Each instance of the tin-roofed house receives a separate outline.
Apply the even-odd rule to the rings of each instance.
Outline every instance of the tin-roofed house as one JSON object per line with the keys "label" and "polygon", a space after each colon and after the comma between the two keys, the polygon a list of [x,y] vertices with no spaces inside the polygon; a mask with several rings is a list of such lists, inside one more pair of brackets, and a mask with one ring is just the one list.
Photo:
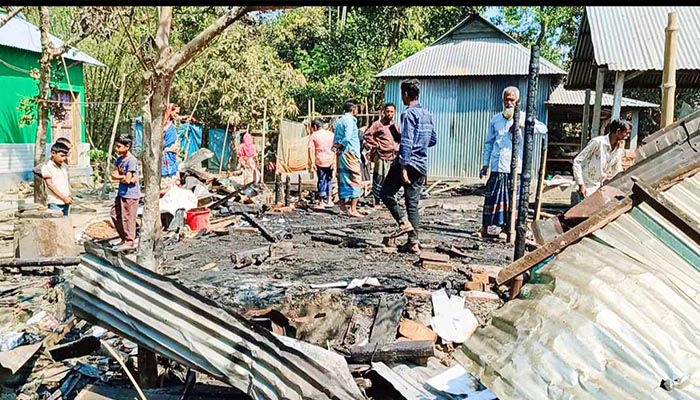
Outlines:
{"label": "tin-roofed house", "polygon": [[[30,99],[38,94],[38,83],[32,76],[32,70],[39,68],[39,60],[41,56],[40,29],[26,20],[19,14],[0,27],[0,85],[3,93],[0,97],[0,190],[5,190],[15,186],[19,181],[31,179],[34,156],[34,146],[38,124],[36,118],[29,124],[21,124],[25,113],[20,106],[23,100]],[[63,137],[70,139],[74,147],[70,157],[71,177],[81,180],[92,176],[85,129],[85,93],[84,64],[103,66],[101,62],[86,54],[75,49],[70,49],[64,56],[64,61],[56,64],[57,78],[51,84],[57,88],[53,93],[53,100],[61,102],[65,111],[63,118],[53,117],[49,124],[49,134],[47,150],[56,138]],[[61,46],[64,42],[51,34],[50,40],[57,46]],[[0,18],[5,17],[6,13],[0,9]]]}
{"label": "tin-roofed house", "polygon": [[[493,115],[502,110],[502,90],[508,86],[518,86],[521,92],[521,107],[525,109],[530,50],[478,14],[465,19],[430,46],[381,72],[376,77],[386,79],[385,100],[397,104],[400,112],[404,110],[401,100],[400,83],[403,78],[418,78],[421,83],[420,102],[433,113],[435,128],[438,135],[438,145],[430,149],[429,164],[429,175],[433,177],[464,178],[478,178],[482,163],[482,152],[488,124]],[[560,82],[567,72],[541,57],[537,109],[537,118],[546,124],[547,110],[545,103],[551,92]],[[533,153],[533,166],[539,166],[540,152],[538,146]],[[535,137],[537,146],[542,142]]]}

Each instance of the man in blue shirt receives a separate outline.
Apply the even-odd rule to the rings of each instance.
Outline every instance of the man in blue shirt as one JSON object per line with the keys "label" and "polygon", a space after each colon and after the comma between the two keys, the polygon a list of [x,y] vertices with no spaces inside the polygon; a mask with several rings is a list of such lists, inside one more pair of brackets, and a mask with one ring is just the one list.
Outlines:
{"label": "man in blue shirt", "polygon": [[[514,108],[520,99],[520,93],[517,87],[512,86],[504,89],[503,94],[503,100],[504,110],[494,116],[490,122],[484,147],[483,158],[483,165],[480,176],[490,175],[486,183],[485,198],[482,217],[481,237],[488,237],[488,226],[499,226],[502,230],[508,226],[510,216],[509,211],[511,199],[510,176],[510,168],[512,153],[512,132]],[[522,165],[522,135],[525,118],[525,112],[521,111],[519,116],[520,136],[520,144],[517,171],[519,175]],[[542,122],[535,120],[535,132],[542,134],[548,132],[546,127]]]}
{"label": "man in blue shirt", "polygon": [[[380,193],[380,197],[399,225],[400,233],[407,232],[409,237],[405,248],[408,253],[420,254],[418,232],[420,220],[419,211],[419,202],[422,190],[426,180],[427,172],[427,149],[437,144],[437,136],[433,125],[431,113],[422,107],[418,99],[420,90],[419,80],[411,79],[401,83],[402,101],[407,108],[401,116],[401,138],[399,146],[399,157],[395,159],[388,172]],[[404,217],[396,199],[395,195],[402,186],[404,188],[406,211],[409,219]]]}
{"label": "man in blue shirt", "polygon": [[360,143],[360,139],[356,116],[358,109],[357,104],[351,101],[347,101],[344,108],[345,113],[335,124],[334,129],[335,133],[334,148],[338,156],[338,173],[340,205],[341,212],[353,217],[363,217],[357,210],[357,205],[362,192],[361,148]]}

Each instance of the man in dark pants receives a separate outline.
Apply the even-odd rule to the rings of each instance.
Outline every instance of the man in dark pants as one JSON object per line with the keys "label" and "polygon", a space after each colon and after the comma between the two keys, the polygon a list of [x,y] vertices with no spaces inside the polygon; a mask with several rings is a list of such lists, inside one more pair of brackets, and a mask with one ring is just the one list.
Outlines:
{"label": "man in dark pants", "polygon": [[[422,190],[426,180],[427,170],[427,149],[437,144],[437,136],[433,125],[431,113],[422,107],[418,99],[420,90],[418,80],[413,79],[401,82],[402,101],[407,108],[401,116],[401,138],[399,148],[399,156],[390,167],[380,194],[383,201],[399,225],[399,233],[408,232],[408,240],[404,249],[408,252],[419,255],[420,251],[418,232],[420,220],[419,211],[419,202]],[[400,207],[394,196],[402,186],[404,188],[405,202],[408,219],[404,217]]]}

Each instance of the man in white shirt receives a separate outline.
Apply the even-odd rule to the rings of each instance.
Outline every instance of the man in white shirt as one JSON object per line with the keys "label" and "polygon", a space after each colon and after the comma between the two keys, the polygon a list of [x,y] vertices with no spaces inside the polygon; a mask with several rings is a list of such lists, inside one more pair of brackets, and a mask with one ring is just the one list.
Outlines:
{"label": "man in white shirt", "polygon": [[632,127],[630,121],[614,119],[608,126],[609,134],[592,138],[584,149],[575,158],[573,164],[573,174],[578,187],[579,201],[591,195],[617,174],[623,171],[622,162],[624,151],[624,142],[630,135]]}
{"label": "man in white shirt", "polygon": [[[480,175],[482,177],[489,175],[486,185],[485,200],[482,215],[482,222],[481,237],[488,237],[488,226],[495,226],[504,228],[508,225],[510,202],[510,172],[512,149],[512,129],[514,118],[514,107],[520,100],[520,93],[517,87],[512,86],[504,89],[502,98],[504,110],[494,116],[490,122],[484,146],[483,159],[483,165]],[[520,137],[520,144],[518,162],[516,173],[521,173],[523,144],[522,135],[526,115],[522,110],[519,115]],[[542,122],[535,120],[534,132],[542,134],[547,133],[547,128]]]}
{"label": "man in white shirt", "polygon": [[58,142],[51,147],[51,158],[41,169],[41,173],[47,188],[47,204],[49,209],[56,209],[62,211],[65,216],[69,216],[70,204],[72,204],[71,189],[68,172],[67,161],[69,149],[64,143]]}

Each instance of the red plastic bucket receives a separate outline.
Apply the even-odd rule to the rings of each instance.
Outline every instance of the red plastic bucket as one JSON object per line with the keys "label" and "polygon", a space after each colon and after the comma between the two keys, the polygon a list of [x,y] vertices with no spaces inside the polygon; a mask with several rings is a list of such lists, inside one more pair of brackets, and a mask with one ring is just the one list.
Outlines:
{"label": "red plastic bucket", "polygon": [[186,223],[193,231],[208,230],[210,226],[210,218],[211,210],[207,208],[195,208],[187,211],[186,216]]}

